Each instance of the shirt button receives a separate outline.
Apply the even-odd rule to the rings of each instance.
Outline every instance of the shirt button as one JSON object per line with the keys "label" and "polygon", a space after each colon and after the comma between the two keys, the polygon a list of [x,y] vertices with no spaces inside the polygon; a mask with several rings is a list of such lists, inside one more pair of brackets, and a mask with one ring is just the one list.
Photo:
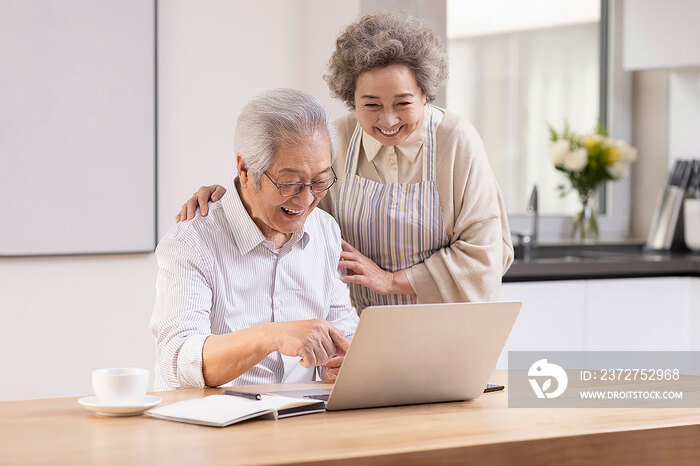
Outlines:
{"label": "shirt button", "polygon": [[396,163],[395,160],[391,159],[389,161],[389,165],[392,167],[394,167]]}

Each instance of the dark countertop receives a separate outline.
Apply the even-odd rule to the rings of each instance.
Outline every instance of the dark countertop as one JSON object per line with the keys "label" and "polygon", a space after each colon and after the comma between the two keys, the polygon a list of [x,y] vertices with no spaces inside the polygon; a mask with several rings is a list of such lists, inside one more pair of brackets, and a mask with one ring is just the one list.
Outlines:
{"label": "dark countertop", "polygon": [[577,245],[544,245],[534,250],[531,259],[527,261],[518,258],[520,255],[516,249],[516,259],[504,277],[503,282],[592,279],[676,276],[691,276],[700,277],[700,253],[663,251],[644,251],[642,244],[627,243],[623,244]]}

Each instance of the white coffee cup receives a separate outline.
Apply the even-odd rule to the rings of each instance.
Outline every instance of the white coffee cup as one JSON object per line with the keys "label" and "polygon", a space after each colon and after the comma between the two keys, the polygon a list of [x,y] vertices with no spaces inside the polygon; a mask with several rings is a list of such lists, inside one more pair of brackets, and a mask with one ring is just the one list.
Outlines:
{"label": "white coffee cup", "polygon": [[141,401],[144,397],[147,391],[149,379],[149,374],[148,370],[139,368],[105,368],[92,371],[92,383],[94,392],[99,403],[106,405],[123,405]]}

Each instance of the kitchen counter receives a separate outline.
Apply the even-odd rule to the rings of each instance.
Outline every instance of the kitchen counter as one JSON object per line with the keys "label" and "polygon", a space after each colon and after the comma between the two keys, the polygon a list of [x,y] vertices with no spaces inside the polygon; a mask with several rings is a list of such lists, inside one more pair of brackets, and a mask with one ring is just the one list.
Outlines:
{"label": "kitchen counter", "polygon": [[504,277],[503,282],[592,279],[675,276],[693,276],[700,277],[700,253],[661,251],[643,251],[643,244],[633,243],[618,244],[576,245],[544,245],[533,250],[531,259],[527,260],[518,259],[519,255],[516,250],[516,259]]}

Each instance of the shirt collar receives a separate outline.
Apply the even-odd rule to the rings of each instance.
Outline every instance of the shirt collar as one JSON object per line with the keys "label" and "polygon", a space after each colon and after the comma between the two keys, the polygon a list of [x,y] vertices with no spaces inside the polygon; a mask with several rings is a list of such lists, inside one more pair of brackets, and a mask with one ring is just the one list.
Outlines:
{"label": "shirt collar", "polygon": [[[243,204],[238,191],[240,184],[238,177],[236,177],[233,184],[227,189],[226,195],[223,196],[221,202],[227,220],[233,232],[234,241],[243,255],[247,254],[261,244],[272,244],[263,234],[248,213]],[[306,221],[301,230],[293,233],[289,241],[282,246],[282,250],[289,249],[298,242],[303,250],[309,242],[309,236]]]}
{"label": "shirt collar", "polygon": [[[395,147],[397,153],[407,158],[412,164],[416,159],[421,150],[425,137],[426,130],[429,119],[429,114],[427,104],[424,108],[424,113],[421,122],[413,133],[408,136],[405,141]],[[363,129],[362,134],[362,146],[367,160],[371,162],[379,153],[384,146],[376,139],[368,134]]]}

